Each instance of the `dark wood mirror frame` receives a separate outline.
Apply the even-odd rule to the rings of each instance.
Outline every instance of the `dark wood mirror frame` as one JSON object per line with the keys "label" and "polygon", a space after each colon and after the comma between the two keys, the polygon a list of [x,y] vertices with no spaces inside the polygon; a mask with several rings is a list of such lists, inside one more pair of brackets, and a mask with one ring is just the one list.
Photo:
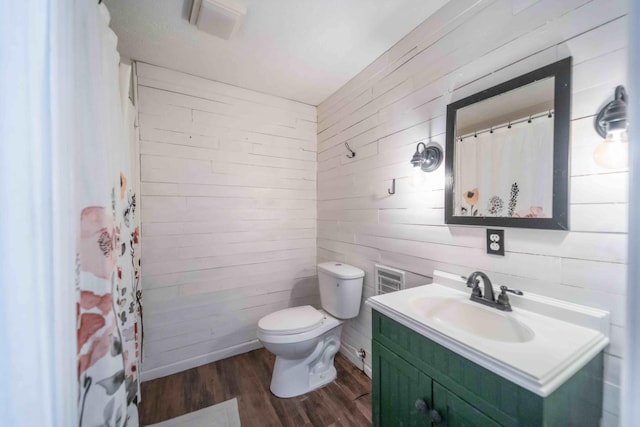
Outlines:
{"label": "dark wood mirror frame", "polygon": [[[568,200],[571,91],[571,80],[572,58],[568,57],[452,103],[447,106],[445,170],[445,223],[450,224],[547,229],[568,230]],[[553,179],[552,218],[481,217],[469,216],[454,216],[454,157],[456,126],[456,114],[459,109],[549,77],[554,77],[554,104]]]}

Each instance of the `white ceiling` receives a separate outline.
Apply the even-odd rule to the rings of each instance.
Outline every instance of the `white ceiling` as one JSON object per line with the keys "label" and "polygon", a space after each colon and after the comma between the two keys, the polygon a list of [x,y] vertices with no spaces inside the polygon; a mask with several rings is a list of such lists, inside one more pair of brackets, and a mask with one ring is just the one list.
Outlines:
{"label": "white ceiling", "polygon": [[240,0],[248,9],[246,20],[234,39],[227,41],[199,31],[188,22],[192,0],[104,0],[112,16],[111,26],[119,37],[119,51],[123,56],[230,84],[314,105],[318,105],[448,1],[446,0]]}

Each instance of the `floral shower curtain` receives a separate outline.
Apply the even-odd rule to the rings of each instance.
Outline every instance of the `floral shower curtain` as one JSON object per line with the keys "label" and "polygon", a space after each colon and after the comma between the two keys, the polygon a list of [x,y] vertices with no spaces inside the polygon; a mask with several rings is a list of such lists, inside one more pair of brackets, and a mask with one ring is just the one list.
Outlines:
{"label": "floral shower curtain", "polygon": [[117,38],[109,28],[109,14],[105,6],[96,2],[79,2],[79,7],[86,8],[84,39],[77,44],[91,60],[78,64],[79,85],[90,90],[80,93],[76,110],[78,139],[84,142],[75,151],[76,179],[74,216],[77,220],[76,288],[77,292],[77,345],[79,394],[78,398],[79,426],[138,426],[137,406],[140,401],[138,367],[140,354],[139,303],[140,260],[139,253],[140,236],[135,187],[136,163],[130,156],[132,141],[125,129],[125,119],[119,81],[119,56],[116,49]]}
{"label": "floral shower curtain", "polygon": [[553,120],[545,116],[532,121],[515,124],[510,128],[505,127],[466,138],[456,141],[455,167],[458,175],[454,191],[455,215],[462,216],[539,217],[547,218],[552,216],[553,150]]}

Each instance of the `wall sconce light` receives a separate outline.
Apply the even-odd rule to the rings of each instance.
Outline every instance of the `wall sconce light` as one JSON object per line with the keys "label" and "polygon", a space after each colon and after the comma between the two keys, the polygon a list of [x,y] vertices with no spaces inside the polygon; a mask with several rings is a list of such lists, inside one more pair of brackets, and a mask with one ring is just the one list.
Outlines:
{"label": "wall sconce light", "polygon": [[443,156],[442,151],[438,145],[431,145],[427,146],[424,142],[419,142],[417,145],[416,150],[411,160],[411,164],[413,165],[413,172],[411,178],[411,185],[418,188],[424,186],[426,179],[423,172],[431,172],[437,169],[442,162]]}
{"label": "wall sconce light", "polygon": [[[411,163],[414,168],[419,168],[424,172],[431,172],[437,169],[443,161],[443,153],[439,146],[435,145],[426,146],[423,142],[419,142],[416,147],[416,151],[411,159]],[[419,150],[422,145],[422,151]]]}
{"label": "wall sconce light", "polygon": [[628,141],[627,130],[628,126],[627,115],[627,95],[623,85],[616,86],[614,100],[605,105],[597,114],[594,125],[597,132],[605,140],[598,145],[595,150],[593,156],[596,163],[602,167],[614,169],[623,168],[628,165]]}

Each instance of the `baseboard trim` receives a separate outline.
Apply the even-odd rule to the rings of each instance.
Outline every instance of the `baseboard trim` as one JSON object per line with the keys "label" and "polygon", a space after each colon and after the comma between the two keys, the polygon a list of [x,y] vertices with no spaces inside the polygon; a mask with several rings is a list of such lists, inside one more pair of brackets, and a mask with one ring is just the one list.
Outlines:
{"label": "baseboard trim", "polygon": [[142,369],[140,377],[143,382],[170,375],[189,369],[223,359],[247,352],[263,347],[260,341],[256,339],[251,341],[191,358],[167,365],[147,370]]}
{"label": "baseboard trim", "polygon": [[[341,343],[340,352],[345,357],[355,366],[359,369],[362,369],[362,362],[356,355],[356,349],[348,344]],[[365,360],[364,369],[364,373],[372,380],[372,370],[370,366],[366,364]]]}
{"label": "baseboard trim", "polygon": [[[173,374],[199,366],[244,353],[263,347],[260,341],[256,339],[248,342],[188,359],[164,366],[141,371],[141,383]],[[362,362],[356,355],[356,349],[349,345],[342,343],[340,349],[340,353],[348,359],[357,368],[362,369]],[[365,361],[364,372],[370,378],[372,378],[372,369]]]}

